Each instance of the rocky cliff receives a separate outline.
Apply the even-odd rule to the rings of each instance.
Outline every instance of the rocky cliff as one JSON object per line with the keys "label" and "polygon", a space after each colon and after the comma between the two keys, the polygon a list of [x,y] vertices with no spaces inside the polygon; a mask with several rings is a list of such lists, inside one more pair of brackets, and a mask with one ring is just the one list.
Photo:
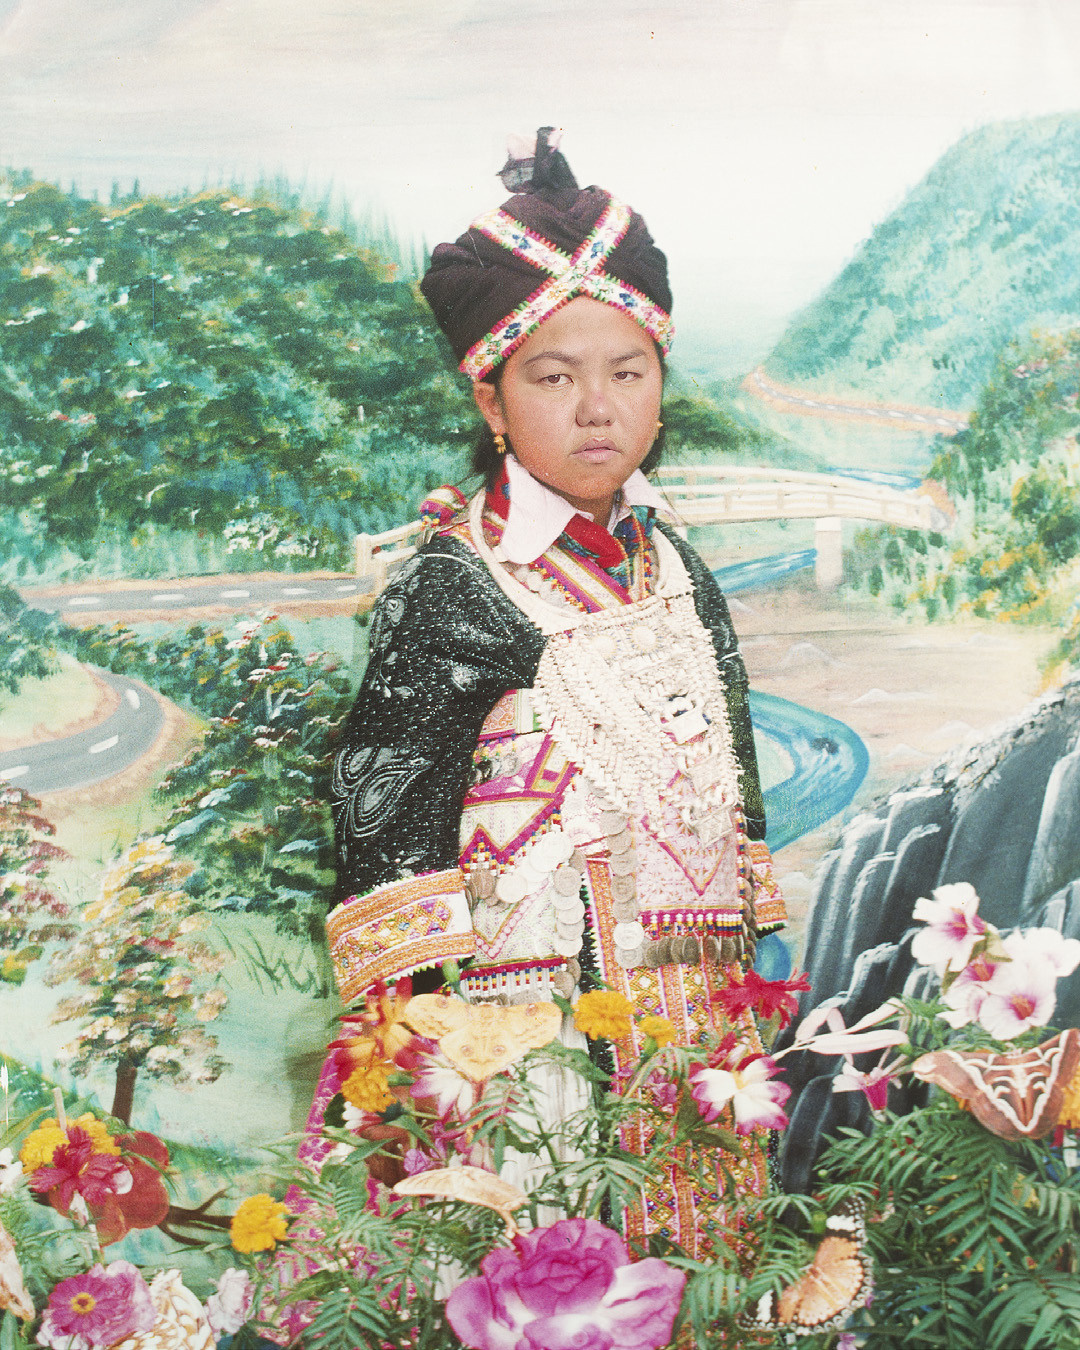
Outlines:
{"label": "rocky cliff", "polygon": [[[947,883],[969,881],[981,897],[980,914],[1003,931],[1016,927],[1051,926],[1067,936],[1080,937],[1080,675],[980,742],[948,757],[907,788],[896,792],[850,822],[816,872],[806,939],[806,965],[813,991],[803,997],[802,1012],[834,998],[848,1025],[892,995],[922,993],[923,970],[911,961],[912,913],[916,899]],[[818,1056],[795,1054],[785,1061],[787,1081],[793,1086],[791,1125],[784,1138],[783,1177],[786,1189],[806,1189],[821,1139],[841,1125],[864,1125],[868,1112],[860,1093],[833,1095],[830,1082],[841,1060],[828,1065]],[[1080,972],[1059,983],[1056,1026],[1080,1025],[1080,976]],[[889,1104],[901,1110],[915,1105],[923,1089],[894,1089]]]}

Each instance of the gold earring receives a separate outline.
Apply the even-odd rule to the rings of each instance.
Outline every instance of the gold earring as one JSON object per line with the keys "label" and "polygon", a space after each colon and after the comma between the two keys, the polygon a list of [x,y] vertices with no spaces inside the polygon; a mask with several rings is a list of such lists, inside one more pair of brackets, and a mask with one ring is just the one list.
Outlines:
{"label": "gold earring", "polygon": [[657,432],[664,427],[664,423],[658,419],[656,424],[656,428]]}
{"label": "gold earring", "polygon": [[496,451],[500,456],[505,455],[507,450],[505,439],[503,435],[498,433],[493,433],[493,440]]}

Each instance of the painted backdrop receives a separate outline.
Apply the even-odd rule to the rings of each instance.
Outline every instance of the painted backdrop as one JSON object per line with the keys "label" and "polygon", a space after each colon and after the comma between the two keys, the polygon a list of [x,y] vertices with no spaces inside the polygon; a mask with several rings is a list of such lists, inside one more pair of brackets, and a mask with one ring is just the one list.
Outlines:
{"label": "painted backdrop", "polygon": [[[794,918],[788,953],[798,959],[810,902],[821,900],[809,962],[839,945],[838,988],[878,928],[851,926],[846,898],[900,855],[907,834],[858,845],[913,784],[963,780],[991,879],[996,848],[1032,853],[1045,794],[1071,801],[1072,722],[1039,750],[1032,821],[970,797],[976,772],[1047,714],[1022,711],[1067,682],[1080,634],[1073,594],[1080,535],[1076,442],[1080,301],[1080,115],[1076,103],[1080,16],[1068,0],[894,4],[867,0],[624,4],[614,25],[574,2],[506,16],[465,0],[425,13],[412,4],[162,3],[0,0],[0,475],[3,481],[0,562],[0,1040],[13,1112],[71,1086],[185,1151],[196,1185],[252,1187],[261,1144],[299,1129],[336,1010],[320,933],[332,878],[325,802],[329,748],[361,668],[372,577],[356,573],[355,537],[408,522],[426,487],[462,477],[472,405],[414,288],[427,246],[496,201],[504,132],[561,122],[574,169],[636,203],[671,256],[679,331],[666,418],[676,463],[843,477],[929,504],[919,529],[845,519],[840,585],[818,586],[814,552],[831,527],[790,513],[691,529],[730,594],[750,669],[774,844]],[[1037,874],[1006,873],[1032,915],[1076,880],[1080,859],[1060,850]],[[820,900],[841,856],[848,871],[841,899]]]}

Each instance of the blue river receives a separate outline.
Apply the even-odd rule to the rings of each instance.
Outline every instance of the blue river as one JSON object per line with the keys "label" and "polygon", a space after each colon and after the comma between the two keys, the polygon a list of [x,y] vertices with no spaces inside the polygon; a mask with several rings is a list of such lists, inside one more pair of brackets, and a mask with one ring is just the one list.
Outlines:
{"label": "blue river", "polygon": [[[852,801],[869,768],[869,755],[865,743],[849,726],[824,714],[770,694],[750,691],[751,715],[756,734],[770,741],[789,759],[793,770],[786,778],[768,787],[764,793],[768,843],[773,853],[841,813]],[[727,595],[767,585],[781,577],[813,565],[816,550],[810,549],[768,557],[714,570],[713,574]],[[791,958],[787,946],[778,935],[770,935],[759,943],[756,968],[766,978],[781,979],[791,972]]]}

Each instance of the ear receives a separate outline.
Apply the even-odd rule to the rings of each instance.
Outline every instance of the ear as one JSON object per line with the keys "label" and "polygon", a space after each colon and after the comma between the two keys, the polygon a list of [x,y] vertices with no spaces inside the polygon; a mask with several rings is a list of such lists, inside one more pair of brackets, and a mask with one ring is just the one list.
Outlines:
{"label": "ear", "polygon": [[472,386],[474,400],[482,416],[493,434],[505,434],[508,429],[496,386],[489,381],[475,380]]}

